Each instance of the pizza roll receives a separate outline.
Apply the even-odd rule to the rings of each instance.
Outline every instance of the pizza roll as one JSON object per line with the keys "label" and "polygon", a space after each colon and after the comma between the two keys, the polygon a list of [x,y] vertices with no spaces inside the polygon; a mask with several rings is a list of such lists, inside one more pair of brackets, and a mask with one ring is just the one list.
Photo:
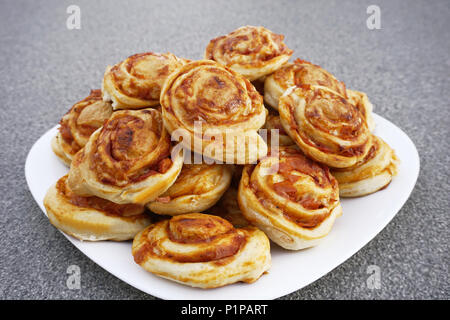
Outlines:
{"label": "pizza roll", "polygon": [[132,247],[132,252],[135,262],[148,271],[164,278],[194,287],[207,288],[215,288],[241,281],[251,283],[255,281],[270,268],[271,261],[269,240],[263,232],[253,227],[238,229],[234,228],[229,222],[217,216],[197,213],[174,216],[169,220],[161,221],[146,228],[135,237]]}
{"label": "pizza roll", "polygon": [[[281,123],[280,117],[279,115],[269,114],[267,118],[266,122],[263,128],[267,130],[267,142],[271,147],[275,142],[280,146],[287,146],[296,144],[289,136],[284,129]],[[276,133],[271,130],[278,130]]]}
{"label": "pizza roll", "polygon": [[111,104],[102,100],[101,94],[101,90],[91,90],[89,96],[73,105],[69,111],[65,114],[61,120],[57,135],[53,139],[51,143],[52,149],[57,156],[69,167],[73,157],[87,142],[91,134],[96,130],[103,125],[104,121],[108,119],[112,114],[112,108]]}
{"label": "pizza roll", "polygon": [[170,137],[163,125],[161,113],[156,109],[143,109],[139,110],[125,110],[114,112],[113,116],[100,128],[92,134],[86,146],[74,156],[69,173],[68,184],[75,193],[82,196],[89,196],[94,195],[121,204],[130,203],[145,204],[154,200],[171,186],[176,179],[182,167],[183,159],[181,152],[172,152]]}
{"label": "pizza roll", "polygon": [[105,72],[102,85],[103,99],[106,101],[112,101],[112,105],[114,109],[138,109],[148,107],[158,106],[159,104],[161,89],[169,74],[179,67],[183,65],[187,60],[179,58],[170,53],[163,54],[150,52],[133,55],[113,66],[108,66]]}
{"label": "pizza roll", "polygon": [[222,197],[208,212],[215,215],[219,216],[230,222],[234,227],[238,228],[242,227],[246,227],[250,225],[249,221],[244,217],[240,209],[237,198],[238,196],[238,189],[232,185],[225,193]]}
{"label": "pizza roll", "polygon": [[285,130],[304,153],[313,159],[329,166],[341,168],[353,166],[365,157],[371,147],[372,136],[362,115],[355,106],[346,99],[323,87],[304,85],[300,87],[292,87],[285,92],[279,101],[279,109],[281,122]]}
{"label": "pizza roll", "polygon": [[370,131],[373,131],[375,128],[375,123],[373,119],[372,114],[373,106],[368,97],[366,93],[358,91],[347,89],[347,93],[349,102],[355,105],[357,108],[361,113],[366,121],[367,124]]}
{"label": "pizza roll", "polygon": [[336,218],[342,214],[342,209],[340,205],[338,183],[329,171],[328,167],[307,158],[294,146],[280,148],[278,154],[271,154],[259,161],[257,165],[247,165],[244,169],[238,192],[239,205],[244,216],[252,224],[263,230],[271,240],[286,249],[297,250],[317,245],[319,241],[329,233]]}
{"label": "pizza roll", "polygon": [[293,51],[286,46],[283,41],[284,37],[283,35],[276,34],[263,27],[244,26],[226,35],[211,40],[206,49],[204,58],[216,61],[226,66],[239,73],[251,81],[261,78],[275,71],[288,61],[291,56]]}
{"label": "pizza roll", "polygon": [[143,205],[129,204],[121,205],[94,196],[86,197],[79,196],[74,193],[67,184],[67,174],[48,190],[44,199],[44,203],[50,222],[58,229],[81,240],[91,241],[110,240],[121,241],[133,239],[135,235],[146,227],[152,222],[146,213]]}
{"label": "pizza roll", "polygon": [[345,84],[339,81],[330,73],[319,66],[303,60],[297,59],[292,63],[288,63],[284,65],[279,69],[265,79],[264,88],[264,101],[272,107],[278,110],[278,105],[279,99],[287,89],[293,86],[310,85],[321,87],[325,87],[339,95],[345,98],[347,98]]}
{"label": "pizza roll", "polygon": [[398,171],[399,160],[396,156],[394,150],[385,142],[377,136],[373,136],[371,148],[365,158],[353,166],[348,168],[337,169],[333,169],[332,173],[339,183],[339,191],[341,197],[355,197],[367,195],[375,192],[386,187],[391,181]]}
{"label": "pizza roll", "polygon": [[181,136],[183,146],[206,157],[220,162],[244,164],[253,162],[267,154],[267,145],[257,131],[264,125],[267,112],[263,104],[262,98],[250,82],[235,72],[213,61],[203,60],[189,63],[178,69],[168,77],[161,94],[161,100],[162,112],[165,126],[174,139]]}
{"label": "pizza roll", "polygon": [[220,198],[229,187],[233,173],[233,168],[231,165],[205,164],[184,164],[179,176],[173,185],[164,193],[147,205],[150,210],[155,213],[169,215],[177,215],[186,213],[199,212],[206,210],[213,206]]}

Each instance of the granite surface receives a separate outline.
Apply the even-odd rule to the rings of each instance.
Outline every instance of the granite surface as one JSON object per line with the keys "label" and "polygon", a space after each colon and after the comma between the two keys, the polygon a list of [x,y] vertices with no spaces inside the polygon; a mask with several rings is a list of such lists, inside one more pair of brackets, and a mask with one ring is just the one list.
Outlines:
{"label": "granite surface", "polygon": [[[389,225],[372,241],[346,262],[316,282],[282,299],[449,299],[449,212],[450,188],[448,167],[450,163],[449,142],[450,108],[449,104],[450,80],[450,1],[275,1],[259,0],[193,1],[189,0],[169,1],[2,1],[0,5],[0,184],[2,213],[0,217],[0,299],[154,299],[111,275],[74,248],[48,221],[34,201],[27,187],[24,175],[25,158],[32,144],[47,130],[53,126],[74,102],[87,95],[90,89],[99,87],[105,65],[114,63],[133,53],[148,51],[171,52],[190,59],[199,59],[208,40],[243,25],[263,25],[276,32],[285,34],[287,44],[296,51],[294,55],[321,65],[333,73],[350,87],[367,92],[379,114],[395,123],[407,133],[417,146],[421,160],[421,172],[416,186],[409,200]],[[82,275],[81,290],[71,290],[66,287],[66,268],[73,264],[80,266]],[[71,3],[81,7],[81,30],[66,29],[67,8]],[[376,3],[381,9],[381,30],[371,30],[366,27],[367,7]],[[368,265],[378,265],[381,271],[381,288],[376,290],[366,288],[367,270]]]}

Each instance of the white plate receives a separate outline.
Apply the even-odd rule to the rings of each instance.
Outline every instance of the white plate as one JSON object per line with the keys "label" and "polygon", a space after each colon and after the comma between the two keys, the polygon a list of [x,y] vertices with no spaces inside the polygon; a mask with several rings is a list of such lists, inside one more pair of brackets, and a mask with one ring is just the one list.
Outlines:
{"label": "white plate", "polygon": [[[377,125],[375,133],[386,141],[396,152],[401,161],[399,173],[387,188],[374,194],[360,198],[342,200],[343,216],[338,218],[331,232],[318,247],[296,252],[284,250],[272,244],[272,266],[268,273],[252,284],[239,283],[215,289],[204,290],[188,287],[158,277],[145,271],[134,262],[131,253],[131,242],[82,242],[70,236],[65,235],[70,242],[92,260],[109,272],[131,285],[151,295],[165,299],[274,299],[302,288],[323,276],[348,259],[370,241],[386,226],[405,203],[413,189],[419,173],[419,156],[413,143],[403,131],[387,120],[377,115],[373,115]],[[25,174],[30,191],[44,213],[43,199],[47,189],[68,171],[51,150],[50,143],[57,130],[56,126],[47,132],[33,145],[26,159]]]}

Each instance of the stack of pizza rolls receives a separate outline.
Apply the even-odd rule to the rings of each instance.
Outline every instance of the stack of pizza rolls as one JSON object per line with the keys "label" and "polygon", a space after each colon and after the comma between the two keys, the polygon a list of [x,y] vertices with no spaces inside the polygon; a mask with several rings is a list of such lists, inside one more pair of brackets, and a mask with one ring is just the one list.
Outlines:
{"label": "stack of pizza rolls", "polygon": [[314,246],[321,242],[332,229],[336,219],[343,214],[340,198],[363,196],[387,187],[398,170],[399,160],[387,143],[374,134],[373,106],[364,92],[349,89],[331,73],[319,66],[300,59],[289,62],[293,52],[284,42],[284,36],[262,27],[245,26],[214,39],[207,44],[202,60],[190,60],[167,53],[148,52],[136,54],[106,68],[100,90],[92,90],[89,96],[74,105],[61,120],[59,129],[52,142],[53,152],[71,169],[48,190],[44,202],[51,223],[62,231],[81,240],[94,241],[106,240],[121,241],[133,239],[132,254],[136,263],[153,274],[194,287],[213,288],[237,282],[254,282],[270,269],[270,241],[288,250],[299,250]]}

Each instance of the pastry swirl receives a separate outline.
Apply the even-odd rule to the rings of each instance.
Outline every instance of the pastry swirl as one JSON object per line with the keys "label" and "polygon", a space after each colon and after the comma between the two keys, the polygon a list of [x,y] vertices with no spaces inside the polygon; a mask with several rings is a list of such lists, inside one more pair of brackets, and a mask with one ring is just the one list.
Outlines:
{"label": "pastry swirl", "polygon": [[51,144],[53,152],[69,167],[73,157],[87,142],[91,134],[96,130],[103,125],[104,121],[108,119],[112,113],[112,108],[110,103],[102,101],[101,90],[91,90],[90,95],[84,99],[74,104],[66,114],[61,119],[57,135],[53,139]]}
{"label": "pastry swirl", "polygon": [[187,60],[181,59],[170,53],[163,54],[150,52],[133,55],[113,66],[108,66],[105,73],[102,86],[103,98],[106,101],[112,101],[112,105],[114,109],[138,109],[148,107],[158,106],[159,104],[161,89],[168,75],[176,69],[184,64]]}
{"label": "pastry swirl", "polygon": [[300,87],[292,87],[285,92],[279,101],[279,108],[281,123],[289,135],[306,155],[317,161],[332,167],[350,167],[364,158],[369,150],[371,145],[372,136],[362,115],[355,106],[346,99],[323,87],[304,85]]}
{"label": "pastry swirl", "polygon": [[249,283],[256,281],[262,274],[270,268],[270,246],[269,241],[263,232],[253,227],[238,229],[234,228],[228,221],[216,216],[197,213],[174,216],[169,220],[162,221],[152,225],[140,232],[133,241],[132,252],[135,262],[148,271],[162,277],[190,286],[204,288],[214,288],[241,281]]}
{"label": "pastry swirl", "polygon": [[140,110],[124,110],[115,112],[111,118],[99,129],[93,133],[85,147],[79,152],[75,156],[70,169],[68,181],[70,188],[79,195],[84,196],[94,195],[120,204],[131,203],[145,204],[155,199],[172,185],[181,170],[183,160],[181,152],[171,156],[171,143],[169,135],[163,125],[161,113],[155,109],[142,109]]}
{"label": "pastry swirl", "polygon": [[373,131],[375,128],[375,123],[373,119],[372,114],[373,106],[368,97],[366,93],[358,91],[347,89],[347,94],[349,102],[355,105],[362,115],[366,122],[370,131]]}
{"label": "pastry swirl", "polygon": [[215,204],[229,187],[233,173],[233,168],[231,165],[205,164],[184,164],[182,169],[175,183],[164,193],[155,200],[147,205],[152,212],[160,214],[173,215],[205,211]]}
{"label": "pastry swirl", "polygon": [[347,97],[345,85],[344,83],[339,81],[330,73],[319,66],[303,60],[297,59],[292,63],[288,63],[284,65],[279,69],[265,79],[264,88],[264,101],[272,107],[278,110],[279,99],[287,89],[293,86],[312,85],[320,87],[325,87],[339,95],[345,98]]}
{"label": "pastry swirl", "polygon": [[398,171],[399,160],[396,156],[394,150],[385,142],[377,136],[373,136],[371,148],[365,158],[353,166],[348,168],[337,169],[333,169],[332,172],[339,184],[340,197],[357,197],[373,193],[386,187],[391,181]]}
{"label": "pastry swirl", "polygon": [[270,155],[259,161],[257,165],[249,165],[245,166],[239,187],[238,198],[240,208],[245,218],[267,234],[270,239],[285,249],[296,250],[314,246],[324,237],[328,234],[332,227],[336,218],[341,215],[342,209],[340,204],[338,184],[336,180],[330,173],[328,167],[307,158],[294,146],[280,147],[279,154]]}
{"label": "pastry swirl", "polygon": [[226,35],[211,40],[206,49],[204,58],[216,61],[226,66],[239,73],[251,81],[255,80],[271,73],[278,69],[283,64],[288,61],[293,52],[283,42],[284,36],[272,32],[264,27],[244,26]]}
{"label": "pastry swirl", "polygon": [[174,132],[183,136],[183,146],[204,156],[221,162],[242,164],[253,162],[267,153],[267,145],[257,132],[265,123],[267,111],[263,104],[262,98],[250,82],[233,71],[213,61],[203,60],[189,63],[178,69],[169,76],[162,90],[161,97],[162,112],[166,128],[174,137]]}
{"label": "pastry swirl", "polygon": [[144,206],[133,204],[120,205],[94,196],[86,197],[77,196],[67,185],[67,175],[59,179],[57,183],[48,190],[44,199],[44,203],[50,222],[57,228],[81,240],[93,241],[110,240],[121,241],[133,239],[135,235],[149,225],[151,221],[149,217],[145,212]]}

